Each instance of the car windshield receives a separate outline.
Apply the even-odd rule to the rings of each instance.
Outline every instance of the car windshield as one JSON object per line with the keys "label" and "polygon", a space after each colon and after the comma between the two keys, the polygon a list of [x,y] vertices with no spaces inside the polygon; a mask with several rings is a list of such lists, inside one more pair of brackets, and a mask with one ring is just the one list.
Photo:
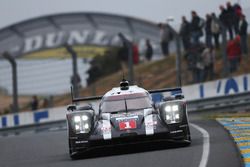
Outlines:
{"label": "car windshield", "polygon": [[103,112],[113,112],[126,111],[126,105],[124,104],[127,104],[127,110],[129,111],[134,110],[138,110],[152,107],[151,102],[149,98],[150,97],[145,96],[143,97],[131,98],[127,99],[113,100],[104,100],[104,101],[101,106],[102,113]]}

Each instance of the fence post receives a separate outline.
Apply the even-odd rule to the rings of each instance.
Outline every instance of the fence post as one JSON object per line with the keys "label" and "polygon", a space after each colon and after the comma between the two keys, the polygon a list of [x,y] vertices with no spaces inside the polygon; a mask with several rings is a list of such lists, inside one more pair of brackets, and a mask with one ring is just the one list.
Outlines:
{"label": "fence post", "polygon": [[167,27],[174,36],[174,38],[176,42],[176,74],[177,72],[176,77],[176,85],[179,87],[181,87],[182,83],[181,82],[182,79],[181,78],[182,69],[181,68],[181,42],[179,34],[168,24],[166,25]]}
{"label": "fence post", "polygon": [[8,52],[4,52],[2,55],[4,58],[10,62],[12,69],[12,79],[13,95],[13,105],[12,112],[17,112],[19,111],[18,98],[18,91],[17,76],[17,65],[15,60]]}
{"label": "fence post", "polygon": [[73,92],[75,97],[79,97],[79,86],[78,84],[79,80],[78,82],[79,78],[78,80],[79,74],[78,76],[77,60],[77,56],[76,52],[72,49],[72,47],[67,44],[64,45],[64,46],[69,53],[71,54],[72,60],[73,80],[72,79],[73,83]]}

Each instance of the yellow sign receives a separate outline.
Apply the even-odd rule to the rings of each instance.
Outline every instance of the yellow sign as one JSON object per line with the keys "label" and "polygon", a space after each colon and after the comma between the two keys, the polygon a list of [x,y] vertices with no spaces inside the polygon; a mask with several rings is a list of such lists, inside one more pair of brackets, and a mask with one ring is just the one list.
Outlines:
{"label": "yellow sign", "polygon": [[[65,48],[61,47],[60,48],[52,49],[48,49],[34,52],[24,55],[23,58],[28,59],[56,59],[71,58],[71,56]],[[78,57],[81,58],[90,58],[101,55],[105,55],[103,54],[109,49],[108,47],[94,46],[88,46],[84,45],[86,46],[73,46],[73,50],[76,52]]]}

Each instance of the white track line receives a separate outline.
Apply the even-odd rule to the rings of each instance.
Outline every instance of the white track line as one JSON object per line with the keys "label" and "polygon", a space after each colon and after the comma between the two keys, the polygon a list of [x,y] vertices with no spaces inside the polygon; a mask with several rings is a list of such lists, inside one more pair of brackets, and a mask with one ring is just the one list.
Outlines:
{"label": "white track line", "polygon": [[209,134],[206,130],[197,125],[191,123],[190,125],[194,127],[196,129],[202,133],[203,139],[203,148],[202,157],[200,162],[199,167],[206,167],[208,160],[210,149]]}

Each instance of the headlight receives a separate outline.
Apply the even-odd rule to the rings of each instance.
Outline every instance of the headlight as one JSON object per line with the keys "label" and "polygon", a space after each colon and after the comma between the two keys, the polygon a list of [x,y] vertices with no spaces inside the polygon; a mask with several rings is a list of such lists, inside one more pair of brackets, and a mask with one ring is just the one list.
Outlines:
{"label": "headlight", "polygon": [[179,106],[177,105],[173,105],[172,107],[172,111],[176,112],[177,111],[179,110]]}
{"label": "headlight", "polygon": [[74,118],[74,122],[77,123],[81,121],[81,120],[80,116],[75,116]]}
{"label": "headlight", "polygon": [[86,114],[82,115],[77,115],[73,116],[73,126],[76,133],[88,133],[91,129],[91,121],[90,116],[89,116]]}
{"label": "headlight", "polygon": [[166,113],[167,112],[171,112],[172,110],[171,111],[171,106],[168,106],[168,104],[165,108]]}
{"label": "headlight", "polygon": [[82,119],[83,121],[87,121],[88,120],[88,116],[84,115],[83,114]]}
{"label": "headlight", "polygon": [[166,121],[167,124],[179,123],[181,121],[181,117],[182,113],[181,108],[178,104],[168,104],[164,106],[163,109],[162,113],[165,121]]}

